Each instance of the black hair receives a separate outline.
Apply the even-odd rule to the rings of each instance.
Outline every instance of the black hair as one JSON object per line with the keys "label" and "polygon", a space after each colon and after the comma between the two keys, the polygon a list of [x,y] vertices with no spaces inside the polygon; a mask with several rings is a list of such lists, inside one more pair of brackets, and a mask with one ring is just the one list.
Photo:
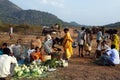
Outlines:
{"label": "black hair", "polygon": [[3,43],[2,46],[7,46],[7,43]]}
{"label": "black hair", "polygon": [[4,48],[3,50],[3,54],[11,55],[10,54],[10,49],[8,48]]}
{"label": "black hair", "polygon": [[111,46],[111,49],[114,49],[115,47],[115,45],[113,43]]}
{"label": "black hair", "polygon": [[85,30],[85,27],[82,27],[81,30]]}
{"label": "black hair", "polygon": [[35,47],[35,51],[36,50],[40,47]]}
{"label": "black hair", "polygon": [[65,27],[64,32],[69,31],[69,30],[70,29],[66,28]]}
{"label": "black hair", "polygon": [[115,29],[114,32],[114,34],[117,34],[118,30]]}

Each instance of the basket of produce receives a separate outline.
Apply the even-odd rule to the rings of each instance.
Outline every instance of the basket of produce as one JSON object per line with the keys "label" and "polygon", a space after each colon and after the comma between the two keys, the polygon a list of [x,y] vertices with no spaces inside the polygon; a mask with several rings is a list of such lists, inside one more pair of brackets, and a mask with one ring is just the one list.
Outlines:
{"label": "basket of produce", "polygon": [[43,61],[51,60],[51,55],[43,55]]}

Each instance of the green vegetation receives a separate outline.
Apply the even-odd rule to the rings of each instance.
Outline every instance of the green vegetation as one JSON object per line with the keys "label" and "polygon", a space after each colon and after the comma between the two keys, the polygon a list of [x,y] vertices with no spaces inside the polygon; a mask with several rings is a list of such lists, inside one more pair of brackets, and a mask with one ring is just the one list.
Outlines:
{"label": "green vegetation", "polygon": [[120,28],[120,22],[116,22],[116,23],[105,25],[105,27],[114,28]]}
{"label": "green vegetation", "polygon": [[50,13],[46,12],[39,11],[33,10],[24,10],[19,7],[8,0],[0,0],[0,21],[1,19],[4,23],[17,24],[26,24],[35,25],[50,26],[54,24],[59,23],[63,24],[63,26],[74,26],[74,24],[68,23],[63,21],[56,16]]}

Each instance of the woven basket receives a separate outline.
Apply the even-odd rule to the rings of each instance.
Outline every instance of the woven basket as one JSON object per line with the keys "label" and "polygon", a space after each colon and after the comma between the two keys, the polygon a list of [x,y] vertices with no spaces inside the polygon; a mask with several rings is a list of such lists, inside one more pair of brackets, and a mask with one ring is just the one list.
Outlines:
{"label": "woven basket", "polygon": [[51,55],[43,55],[43,61],[51,60]]}

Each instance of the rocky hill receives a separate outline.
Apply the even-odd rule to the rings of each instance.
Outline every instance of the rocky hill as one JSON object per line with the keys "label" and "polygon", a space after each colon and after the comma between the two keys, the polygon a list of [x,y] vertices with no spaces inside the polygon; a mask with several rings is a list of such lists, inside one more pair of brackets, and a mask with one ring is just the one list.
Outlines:
{"label": "rocky hill", "polygon": [[52,25],[56,23],[60,23],[64,25],[77,26],[71,23],[65,22],[60,19],[56,16],[50,13],[46,12],[39,11],[35,10],[24,10],[19,7],[8,0],[0,0],[0,20],[5,23],[18,24],[23,24],[23,23],[35,25]]}

